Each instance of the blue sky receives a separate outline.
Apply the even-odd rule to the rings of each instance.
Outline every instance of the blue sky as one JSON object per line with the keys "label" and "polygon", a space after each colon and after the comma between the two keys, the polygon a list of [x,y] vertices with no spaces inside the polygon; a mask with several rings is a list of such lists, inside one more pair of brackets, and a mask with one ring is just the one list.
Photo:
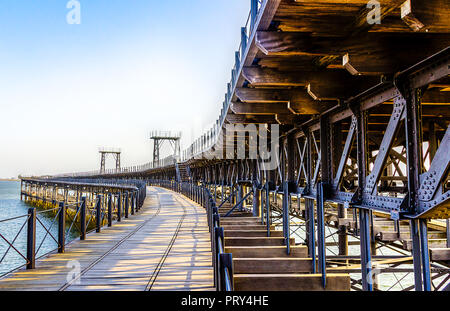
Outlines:
{"label": "blue sky", "polygon": [[151,0],[81,0],[81,25],[67,24],[66,17],[70,10],[66,8],[67,0],[0,0],[0,177],[11,177],[20,174],[41,174],[91,170],[99,167],[98,146],[122,147],[122,166],[150,162],[152,153],[152,145],[148,138],[150,130],[183,130],[182,144],[184,148],[218,117],[234,61],[234,52],[239,45],[240,30],[247,18],[250,0],[234,0],[155,1]]}

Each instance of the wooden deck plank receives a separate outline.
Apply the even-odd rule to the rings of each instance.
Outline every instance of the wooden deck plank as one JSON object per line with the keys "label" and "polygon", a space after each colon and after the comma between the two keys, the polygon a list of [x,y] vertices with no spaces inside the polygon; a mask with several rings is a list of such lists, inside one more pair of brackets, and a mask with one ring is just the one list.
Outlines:
{"label": "wooden deck plank", "polygon": [[[24,290],[53,291],[58,290],[67,283],[67,278],[73,267],[67,266],[71,263],[79,263],[81,272],[88,268],[78,281],[73,283],[65,289],[71,291],[129,291],[144,290],[166,251],[185,210],[187,211],[181,227],[169,253],[156,278],[151,290],[213,290],[213,269],[211,263],[211,253],[210,238],[205,211],[202,207],[176,193],[159,188],[150,187],[144,206],[139,213],[119,223],[114,223],[112,227],[102,229],[102,233],[90,233],[85,241],[75,241],[68,245],[64,254],[53,253],[37,261],[36,270],[19,270],[0,279],[0,290]],[[158,215],[153,218],[158,208],[159,203],[161,207]],[[118,245],[125,238],[127,239]]]}

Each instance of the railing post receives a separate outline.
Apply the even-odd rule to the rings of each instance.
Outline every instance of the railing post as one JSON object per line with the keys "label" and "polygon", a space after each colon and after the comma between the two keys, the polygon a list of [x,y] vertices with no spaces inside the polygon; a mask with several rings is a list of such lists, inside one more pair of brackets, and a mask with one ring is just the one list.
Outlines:
{"label": "railing post", "polygon": [[97,199],[96,206],[96,232],[99,233],[101,232],[102,214],[102,195],[99,195]]}
{"label": "railing post", "polygon": [[194,186],[194,200],[197,204],[198,202],[198,186]]}
{"label": "railing post", "polygon": [[256,23],[256,20],[258,12],[258,0],[251,0],[251,10],[250,15],[251,13],[250,19],[251,17],[250,24],[251,22],[250,27],[251,30],[252,32]]}
{"label": "railing post", "polygon": [[214,283],[218,292],[219,291],[221,290],[221,285],[222,281],[220,277],[220,273],[219,268],[220,270],[219,261],[219,251],[218,247],[219,243],[219,240],[223,242],[223,228],[221,227],[215,227],[214,230],[214,242],[215,240],[213,253],[214,257],[214,271],[215,281]]}
{"label": "railing post", "polygon": [[264,213],[265,201],[265,197],[266,195],[264,190],[267,190],[266,185],[263,185],[260,191],[260,204],[261,210],[260,214],[261,220],[261,224],[264,225],[265,214]]}
{"label": "railing post", "polygon": [[82,197],[82,200],[80,208],[80,240],[85,240],[86,236],[86,197]]}
{"label": "railing post", "polygon": [[122,210],[121,212],[122,208],[122,196],[120,192],[119,192],[118,196],[117,205],[117,218],[118,216],[117,221],[120,222],[121,222]]}
{"label": "railing post", "polygon": [[241,30],[241,40],[242,52],[241,59],[244,60],[244,54],[246,50],[247,46],[247,38],[246,27],[242,27]]}
{"label": "railing post", "polygon": [[128,216],[129,212],[129,207],[128,192],[125,192],[125,205],[124,203],[125,211],[125,218],[128,218],[129,214]]}
{"label": "railing post", "polygon": [[325,235],[324,202],[324,186],[323,182],[319,182],[317,186],[317,214],[318,248],[319,270],[322,275],[322,282],[324,289],[326,286],[326,240]]}
{"label": "railing post", "polygon": [[132,192],[131,197],[131,215],[134,215],[135,211],[135,192]]}
{"label": "railing post", "polygon": [[267,237],[270,237],[271,234],[270,229],[270,219],[271,215],[270,204],[270,186],[268,181],[266,184],[266,198],[265,202],[266,206],[266,223],[267,233]]}
{"label": "railing post", "polygon": [[140,191],[137,192],[136,201],[136,211],[137,213],[140,209],[141,202],[140,201]]}
{"label": "railing post", "polygon": [[64,253],[65,251],[65,216],[66,212],[64,202],[60,202],[59,205],[58,225],[58,253]]}
{"label": "railing post", "polygon": [[108,227],[111,227],[112,225],[112,195],[113,194],[109,193],[108,198]]}
{"label": "railing post", "polygon": [[27,263],[26,268],[29,269],[34,269],[35,267],[35,261],[36,253],[35,255],[36,235],[36,209],[31,207],[28,211],[28,218],[27,239]]}

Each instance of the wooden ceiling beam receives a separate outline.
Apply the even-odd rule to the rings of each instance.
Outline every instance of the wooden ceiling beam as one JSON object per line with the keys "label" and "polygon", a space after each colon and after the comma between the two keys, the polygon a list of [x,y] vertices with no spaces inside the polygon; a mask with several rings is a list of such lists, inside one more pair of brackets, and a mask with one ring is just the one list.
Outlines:
{"label": "wooden ceiling beam", "polygon": [[379,82],[379,77],[373,77],[353,76],[343,70],[333,69],[335,70],[307,71],[297,72],[281,71],[269,68],[251,67],[244,67],[243,72],[244,77],[249,81],[252,86],[275,87],[289,87],[304,86],[307,90],[308,94],[315,100],[332,100],[345,98],[356,95],[360,91],[375,85]]}
{"label": "wooden ceiling beam", "polygon": [[227,114],[226,119],[227,122],[233,124],[273,124],[278,123],[276,120],[274,115],[261,115],[239,114]]}
{"label": "wooden ceiling beam", "polygon": [[[421,33],[413,36],[409,35],[395,35],[391,37],[380,36],[375,45],[370,43],[365,44],[363,40],[360,42],[364,45],[357,49],[349,49],[347,54],[342,57],[342,64],[351,74],[368,75],[378,75],[393,74],[409,67],[432,55],[442,51],[450,45],[450,34],[423,34]],[[369,38],[373,35],[368,35]]]}
{"label": "wooden ceiling beam", "polygon": [[266,31],[261,31],[256,33],[256,44],[261,51],[266,55],[282,56],[289,55],[298,55],[321,56],[340,54],[333,50],[333,46],[330,46],[330,42],[335,41],[340,39],[321,37],[314,37],[309,34],[300,32],[288,32]]}
{"label": "wooden ceiling beam", "polygon": [[[297,32],[265,32],[257,32],[256,44],[265,55],[274,56],[324,56],[322,62],[329,63],[337,57],[342,57],[342,67],[354,75],[375,75],[392,74],[410,66],[444,49],[450,45],[450,34],[419,33],[415,34],[396,34],[370,33],[351,37],[346,39],[337,37],[314,37],[309,34]],[[412,49],[416,53],[411,53]]]}

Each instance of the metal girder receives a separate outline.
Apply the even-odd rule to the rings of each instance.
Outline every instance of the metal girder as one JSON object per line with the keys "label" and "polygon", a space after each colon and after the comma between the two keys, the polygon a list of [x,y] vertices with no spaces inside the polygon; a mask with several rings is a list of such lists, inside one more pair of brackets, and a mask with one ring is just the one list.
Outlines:
{"label": "metal girder", "polygon": [[400,126],[400,122],[402,118],[404,113],[405,101],[403,98],[397,97],[394,101],[394,108],[390,119],[381,143],[379,149],[374,165],[371,172],[367,178],[367,181],[364,190],[364,194],[375,195],[377,190],[376,187],[378,181],[380,177],[388,156],[393,143],[395,137]]}

